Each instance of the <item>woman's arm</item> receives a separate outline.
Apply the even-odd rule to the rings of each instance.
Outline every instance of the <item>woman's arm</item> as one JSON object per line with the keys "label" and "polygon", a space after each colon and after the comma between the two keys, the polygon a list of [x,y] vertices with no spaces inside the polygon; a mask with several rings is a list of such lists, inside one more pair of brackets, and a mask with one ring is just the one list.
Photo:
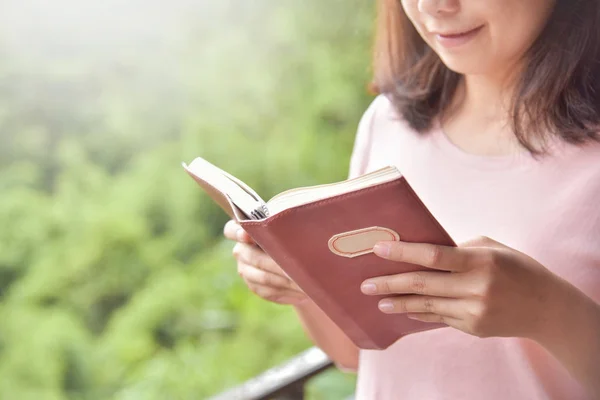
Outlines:
{"label": "woman's arm", "polygon": [[392,242],[383,242],[374,247],[374,252],[382,258],[430,267],[431,271],[423,272],[411,272],[370,279],[363,283],[362,292],[371,295],[392,295],[380,301],[380,309],[386,313],[406,313],[409,318],[429,322],[443,322],[455,328],[478,337],[514,337],[527,338],[535,341],[545,348],[586,388],[593,399],[600,399],[600,305],[573,285],[550,271],[534,259],[518,251],[486,237],[480,237],[461,244],[455,248],[422,243]]}
{"label": "woman's arm", "polygon": [[546,319],[547,325],[540,328],[537,336],[533,338],[563,364],[573,377],[586,386],[594,399],[600,398],[600,305],[595,302],[575,287],[563,280],[564,290],[556,292],[564,294],[555,296],[553,305],[549,307],[548,317]]}
{"label": "woman's arm", "polygon": [[308,300],[303,303],[294,306],[304,329],[307,334],[312,341],[331,358],[338,368],[346,372],[356,371],[358,367],[358,360],[359,350],[338,326],[329,319],[314,302]]}

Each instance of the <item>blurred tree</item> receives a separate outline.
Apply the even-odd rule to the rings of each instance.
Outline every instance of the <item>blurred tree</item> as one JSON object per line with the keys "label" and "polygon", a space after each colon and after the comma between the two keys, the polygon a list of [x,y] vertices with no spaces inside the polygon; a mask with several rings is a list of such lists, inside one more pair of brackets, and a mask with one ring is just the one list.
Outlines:
{"label": "blurred tree", "polygon": [[[52,31],[34,31],[35,26],[2,21],[0,81],[0,316],[0,399],[198,399],[243,381],[309,346],[291,309],[263,302],[249,293],[235,272],[230,243],[221,237],[226,218],[181,170],[179,163],[203,155],[236,175],[267,197],[294,186],[317,184],[345,178],[350,151],[359,118],[370,100],[364,89],[368,79],[373,4],[360,1],[268,0],[203,2],[174,1],[166,4],[137,3],[148,20],[137,21],[113,2],[90,11],[71,3],[81,37],[69,32],[52,40]],[[353,390],[353,378],[332,372],[316,380],[309,390],[311,399],[339,399]],[[0,14],[26,19],[24,2],[4,1]],[[93,18],[111,18],[91,38]],[[133,34],[117,24],[126,21]]]}

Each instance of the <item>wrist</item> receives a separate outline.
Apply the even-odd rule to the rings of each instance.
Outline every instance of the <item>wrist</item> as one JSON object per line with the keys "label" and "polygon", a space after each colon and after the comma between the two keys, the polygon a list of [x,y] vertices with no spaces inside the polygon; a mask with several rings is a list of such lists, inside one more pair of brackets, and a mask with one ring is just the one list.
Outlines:
{"label": "wrist", "polygon": [[539,316],[533,334],[530,338],[549,350],[557,345],[571,339],[572,334],[583,325],[587,325],[592,321],[598,321],[600,317],[598,313],[598,305],[577,288],[561,278],[555,276],[554,281],[548,293],[548,300],[543,303],[543,310],[540,310]]}
{"label": "wrist", "polygon": [[539,308],[532,317],[532,324],[528,338],[537,342],[545,347],[555,337],[561,335],[565,325],[569,324],[568,318],[570,320],[569,310],[573,301],[571,298],[573,295],[570,284],[554,274],[550,274],[542,298],[543,300],[539,301]]}

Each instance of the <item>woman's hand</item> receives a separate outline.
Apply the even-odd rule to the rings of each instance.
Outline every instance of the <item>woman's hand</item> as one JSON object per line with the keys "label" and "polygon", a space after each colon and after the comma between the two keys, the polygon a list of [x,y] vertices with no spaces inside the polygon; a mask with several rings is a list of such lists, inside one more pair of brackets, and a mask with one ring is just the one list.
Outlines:
{"label": "woman's hand", "polygon": [[410,263],[428,267],[431,271],[411,272],[366,280],[361,287],[363,293],[371,295],[392,295],[381,300],[379,304],[381,310],[386,313],[407,313],[411,318],[428,322],[441,322],[470,334],[481,337],[499,336],[536,338],[544,329],[552,315],[552,304],[557,304],[555,299],[569,291],[568,284],[528,256],[484,236],[454,248],[420,243],[392,242],[383,242],[376,245],[373,251],[382,258]]}
{"label": "woman's hand", "polygon": [[235,221],[231,220],[224,226],[224,234],[226,238],[237,241],[233,249],[233,254],[237,261],[238,273],[244,280],[249,289],[262,298],[280,304],[299,304],[305,301],[307,298],[303,292],[281,269],[274,261],[274,260],[256,246],[248,234]]}

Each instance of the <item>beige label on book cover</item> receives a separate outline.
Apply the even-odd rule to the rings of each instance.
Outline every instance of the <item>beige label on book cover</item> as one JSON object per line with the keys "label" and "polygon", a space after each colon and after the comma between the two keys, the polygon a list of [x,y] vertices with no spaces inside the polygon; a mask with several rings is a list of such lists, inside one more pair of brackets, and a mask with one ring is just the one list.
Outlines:
{"label": "beige label on book cover", "polygon": [[388,228],[375,226],[356,230],[345,232],[332,236],[328,242],[329,249],[334,253],[340,256],[351,258],[371,253],[375,244],[381,241],[399,241],[400,238],[397,232]]}

